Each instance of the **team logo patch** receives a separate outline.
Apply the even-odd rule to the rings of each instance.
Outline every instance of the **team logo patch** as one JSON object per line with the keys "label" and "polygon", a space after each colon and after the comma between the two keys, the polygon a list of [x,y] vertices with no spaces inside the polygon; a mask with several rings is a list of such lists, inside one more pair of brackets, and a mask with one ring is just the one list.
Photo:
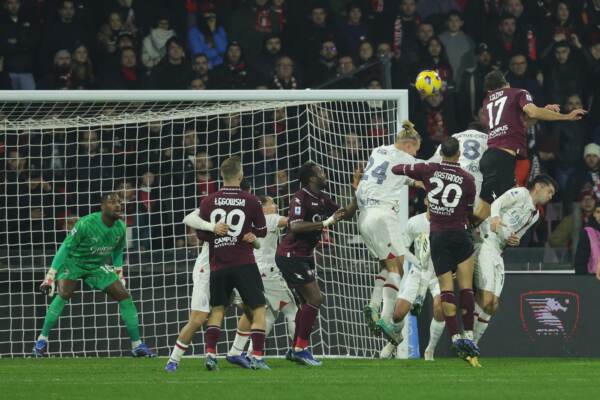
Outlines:
{"label": "team logo patch", "polygon": [[520,297],[520,315],[523,329],[528,335],[532,341],[545,337],[561,337],[567,340],[571,339],[576,331],[578,323],[580,310],[580,305],[579,294],[573,292],[553,290],[547,290],[545,291],[534,291],[522,293]]}
{"label": "team logo patch", "polygon": [[297,206],[295,207],[294,208],[294,213],[297,214],[301,214],[301,207]]}

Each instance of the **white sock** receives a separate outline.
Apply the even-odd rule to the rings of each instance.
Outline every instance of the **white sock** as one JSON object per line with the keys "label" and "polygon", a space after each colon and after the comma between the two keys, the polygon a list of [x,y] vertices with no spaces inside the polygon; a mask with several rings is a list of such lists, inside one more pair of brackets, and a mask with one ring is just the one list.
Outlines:
{"label": "white sock", "polygon": [[43,340],[47,342],[48,342],[48,338],[45,336],[41,334],[40,334],[37,339],[38,340]]}
{"label": "white sock", "polygon": [[375,278],[374,286],[369,304],[373,308],[379,310],[381,306],[381,303],[383,299],[383,286],[388,276],[388,270],[383,270],[378,273]]}
{"label": "white sock", "polygon": [[228,353],[228,356],[239,356],[243,352],[248,341],[250,337],[250,332],[242,332],[237,329],[235,338],[231,348]]}
{"label": "white sock", "polygon": [[171,353],[169,361],[176,362],[174,363],[179,363],[182,357],[188,348],[188,345],[185,344],[177,340],[175,345]]}
{"label": "white sock", "polygon": [[393,272],[389,272],[383,288],[383,306],[381,314],[382,319],[386,322],[391,322],[392,317],[400,285],[401,279],[400,274]]}
{"label": "white sock", "polygon": [[402,321],[394,323],[394,330],[402,330],[402,336],[404,340],[397,346],[396,353],[396,359],[409,359],[409,342],[406,338],[409,336],[408,324],[403,323],[406,321],[402,320]]}
{"label": "white sock", "polygon": [[430,336],[429,341],[427,347],[425,351],[429,351],[433,353],[443,333],[445,326],[445,321],[438,321],[432,318],[430,326]]}
{"label": "white sock", "polygon": [[283,307],[281,311],[284,315],[287,325],[288,335],[293,342],[295,330],[295,319],[298,309],[294,303],[290,303]]}
{"label": "white sock", "polygon": [[137,340],[135,341],[131,341],[132,349],[134,349],[138,347],[138,346],[142,344],[142,341],[141,340]]}
{"label": "white sock", "polygon": [[475,303],[475,312],[478,314],[474,321],[474,340],[477,345],[483,335],[489,324],[490,318],[491,320],[491,315],[487,314],[479,305],[478,303]]}

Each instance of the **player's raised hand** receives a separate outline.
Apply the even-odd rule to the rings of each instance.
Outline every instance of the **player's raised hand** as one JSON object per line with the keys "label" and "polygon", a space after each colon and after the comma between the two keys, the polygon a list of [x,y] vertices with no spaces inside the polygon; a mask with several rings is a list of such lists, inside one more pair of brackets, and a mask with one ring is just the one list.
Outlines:
{"label": "player's raised hand", "polygon": [[520,238],[516,235],[513,232],[510,237],[507,240],[507,244],[510,246],[516,247],[517,246],[520,244]]}
{"label": "player's raised hand", "polygon": [[229,230],[229,226],[228,225],[221,222],[217,222],[215,225],[214,230],[213,232],[218,236],[226,236]]}
{"label": "player's raised hand", "polygon": [[505,226],[503,222],[502,221],[501,217],[497,216],[495,217],[493,217],[490,221],[490,228],[494,233],[498,233],[498,231],[501,226]]}
{"label": "player's raised hand", "polygon": [[587,113],[587,111],[582,109],[576,109],[567,114],[567,120],[572,121],[574,121],[582,119]]}
{"label": "player's raised hand", "polygon": [[549,104],[544,107],[544,108],[558,113],[559,111],[560,113],[560,105],[556,104]]}
{"label": "player's raised hand", "polygon": [[352,188],[355,190],[357,190],[362,178],[364,171],[363,167],[360,167],[354,170],[354,172],[352,182]]}
{"label": "player's raised hand", "polygon": [[50,268],[47,273],[44,279],[39,288],[42,293],[51,297],[52,297],[55,291],[55,282],[56,270],[52,268]]}

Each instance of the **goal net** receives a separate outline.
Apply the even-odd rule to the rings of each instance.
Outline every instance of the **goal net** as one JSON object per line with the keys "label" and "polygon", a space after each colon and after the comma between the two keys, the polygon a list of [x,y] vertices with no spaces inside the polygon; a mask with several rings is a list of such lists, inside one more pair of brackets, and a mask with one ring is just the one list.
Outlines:
{"label": "goal net", "polygon": [[[353,170],[364,163],[373,147],[392,142],[400,121],[408,117],[408,97],[405,91],[382,90],[332,91],[83,92],[0,92],[0,149],[6,161],[1,180],[0,253],[0,357],[29,355],[51,299],[37,291],[57,249],[79,217],[98,210],[101,193],[119,190],[124,200],[124,217],[127,227],[126,283],[138,308],[142,338],[161,355],[167,356],[188,316],[193,264],[199,251],[196,236],[181,223],[184,216],[197,207],[203,197],[219,188],[218,165],[230,155],[240,154],[246,176],[255,194],[268,194],[275,199],[281,215],[287,215],[290,196],[299,188],[295,173],[304,161],[314,161],[324,168],[330,181],[327,190],[342,206],[351,200],[350,184]],[[370,335],[360,311],[369,299],[377,267],[359,238],[355,219],[325,231],[315,255],[319,283],[326,297],[311,340],[315,355],[373,357],[384,343]],[[130,345],[115,302],[103,293],[89,289],[81,282],[50,337],[49,354],[56,356],[116,356],[129,353]],[[265,346],[268,356],[284,355],[289,342],[285,323],[280,315]],[[218,351],[223,355],[233,340],[238,311],[230,307]],[[195,335],[191,355],[204,353],[203,336]]]}

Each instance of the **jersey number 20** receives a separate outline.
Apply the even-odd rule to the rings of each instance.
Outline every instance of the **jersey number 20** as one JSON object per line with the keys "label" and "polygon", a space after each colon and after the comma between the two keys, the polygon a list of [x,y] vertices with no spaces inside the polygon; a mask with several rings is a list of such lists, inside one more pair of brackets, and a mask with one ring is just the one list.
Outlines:
{"label": "jersey number 20", "polygon": [[[436,186],[430,190],[428,197],[430,204],[436,205],[440,205],[440,200],[435,197],[441,193],[441,202],[444,207],[453,208],[457,206],[462,196],[462,189],[458,184],[452,183],[445,184],[443,180],[437,177],[433,177],[429,179],[431,184]],[[452,194],[452,201],[448,201]]]}
{"label": "jersey number 20", "polygon": [[237,209],[232,209],[229,213],[221,208],[217,208],[212,211],[210,215],[210,222],[214,224],[218,222],[225,223],[229,228],[228,235],[235,237],[239,236],[241,232],[244,225],[245,219],[245,214],[243,210]]}

